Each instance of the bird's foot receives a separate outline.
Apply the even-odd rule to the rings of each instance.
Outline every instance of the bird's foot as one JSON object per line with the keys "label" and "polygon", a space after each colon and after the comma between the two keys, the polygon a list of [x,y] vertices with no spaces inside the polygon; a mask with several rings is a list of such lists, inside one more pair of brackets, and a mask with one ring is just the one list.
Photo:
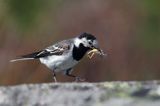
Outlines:
{"label": "bird's foot", "polygon": [[86,79],[78,77],[75,77],[75,82],[84,82]]}

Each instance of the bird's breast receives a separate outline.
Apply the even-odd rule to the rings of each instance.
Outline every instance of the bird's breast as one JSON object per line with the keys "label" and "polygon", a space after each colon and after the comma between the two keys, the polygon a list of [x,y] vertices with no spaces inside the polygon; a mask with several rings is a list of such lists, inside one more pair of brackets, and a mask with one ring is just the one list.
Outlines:
{"label": "bird's breast", "polygon": [[72,55],[68,55],[58,56],[52,55],[54,56],[49,56],[44,58],[40,58],[40,62],[44,64],[49,68],[52,70],[56,71],[59,72],[57,71],[62,71],[72,67],[78,63],[77,61],[73,59]]}

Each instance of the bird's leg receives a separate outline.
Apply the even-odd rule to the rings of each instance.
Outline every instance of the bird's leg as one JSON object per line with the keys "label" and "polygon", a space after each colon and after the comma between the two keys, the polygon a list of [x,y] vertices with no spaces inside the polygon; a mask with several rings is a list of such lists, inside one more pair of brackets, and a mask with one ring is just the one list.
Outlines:
{"label": "bird's leg", "polygon": [[66,74],[67,76],[75,78],[75,82],[81,81],[85,81],[85,79],[83,79],[77,76],[73,75],[68,72]]}
{"label": "bird's leg", "polygon": [[55,83],[57,83],[56,75],[54,71],[52,71],[53,78]]}

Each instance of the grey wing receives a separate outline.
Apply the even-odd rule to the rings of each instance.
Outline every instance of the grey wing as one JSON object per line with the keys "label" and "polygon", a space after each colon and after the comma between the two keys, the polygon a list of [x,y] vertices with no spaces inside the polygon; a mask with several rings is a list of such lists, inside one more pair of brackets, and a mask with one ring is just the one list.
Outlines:
{"label": "grey wing", "polygon": [[50,46],[43,50],[38,54],[36,55],[39,57],[43,57],[53,55],[61,55],[65,53],[68,53],[70,50],[72,46],[72,41],[70,40],[65,40],[60,42],[59,42],[51,46]]}
{"label": "grey wing", "polygon": [[57,43],[56,44],[46,48],[46,49],[40,51],[25,55],[23,55],[16,59],[11,60],[11,62],[22,60],[36,59],[48,56],[55,55],[61,55],[69,52],[73,45],[72,41],[70,38],[69,40],[65,40]]}

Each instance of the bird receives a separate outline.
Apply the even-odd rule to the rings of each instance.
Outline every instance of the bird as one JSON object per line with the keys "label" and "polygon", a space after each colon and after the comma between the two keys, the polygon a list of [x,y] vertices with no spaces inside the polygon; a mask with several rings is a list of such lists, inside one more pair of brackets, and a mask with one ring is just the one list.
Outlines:
{"label": "bird", "polygon": [[98,53],[103,55],[102,51],[99,47],[98,41],[95,35],[85,32],[84,32],[75,37],[65,40],[60,41],[46,48],[26,55],[23,55],[15,59],[9,61],[12,62],[13,62],[25,60],[30,60],[37,59],[43,64],[48,67],[51,71],[52,72],[54,81],[57,82],[56,74],[57,72],[61,72],[65,74],[64,75],[75,78],[75,81],[84,81],[84,79],[78,76],[73,75],[71,72],[73,71],[73,67],[77,64],[78,64],[81,59],[82,61],[82,59],[88,51],[98,51]]}

